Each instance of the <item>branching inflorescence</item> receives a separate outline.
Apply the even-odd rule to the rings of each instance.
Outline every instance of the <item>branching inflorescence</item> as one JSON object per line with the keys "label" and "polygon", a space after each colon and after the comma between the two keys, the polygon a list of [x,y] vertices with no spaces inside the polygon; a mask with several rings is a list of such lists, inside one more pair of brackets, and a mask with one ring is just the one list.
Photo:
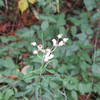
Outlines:
{"label": "branching inflorescence", "polygon": [[58,34],[57,37],[57,39],[53,38],[55,39],[52,39],[53,46],[50,48],[49,47],[45,48],[44,48],[42,44],[37,44],[36,42],[32,42],[31,44],[33,47],[37,47],[37,49],[33,51],[33,54],[38,55],[40,52],[43,53],[43,61],[46,62],[47,62],[53,58],[54,58],[54,54],[53,53],[57,48],[65,45],[65,44],[68,40],[68,38],[64,38],[63,35],[64,34]]}

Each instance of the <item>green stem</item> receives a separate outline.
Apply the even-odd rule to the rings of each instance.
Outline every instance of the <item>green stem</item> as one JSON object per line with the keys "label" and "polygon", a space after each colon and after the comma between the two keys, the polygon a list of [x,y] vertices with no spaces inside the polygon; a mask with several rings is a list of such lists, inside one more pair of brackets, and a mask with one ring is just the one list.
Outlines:
{"label": "green stem", "polygon": [[56,7],[58,14],[60,11],[60,5],[59,0],[56,0]]}

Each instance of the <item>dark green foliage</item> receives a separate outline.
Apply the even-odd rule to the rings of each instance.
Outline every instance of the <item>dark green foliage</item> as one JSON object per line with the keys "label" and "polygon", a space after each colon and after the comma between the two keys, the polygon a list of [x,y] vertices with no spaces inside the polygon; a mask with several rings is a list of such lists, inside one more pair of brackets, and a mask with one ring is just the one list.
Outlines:
{"label": "dark green foliage", "polygon": [[[29,28],[24,28],[17,31],[16,36],[0,36],[0,91],[0,100],[42,100],[56,100],[78,100],[80,94],[90,94],[94,92],[100,95],[100,49],[96,49],[97,45],[96,46],[90,41],[92,41],[95,34],[98,30],[95,26],[95,24],[97,24],[100,14],[100,12],[96,12],[92,10],[95,9],[93,8],[98,9],[98,5],[95,3],[100,2],[100,0],[84,0],[85,9],[76,10],[71,11],[75,14],[74,17],[69,14],[70,15],[63,13],[59,13],[55,10],[56,4],[56,2],[52,0],[38,0],[38,3],[35,5],[39,8],[42,8],[43,12],[43,14],[39,13],[39,21],[42,23],[38,25],[34,25]],[[41,59],[40,59],[36,56],[33,55],[32,52],[34,49],[31,45],[31,41],[35,41],[39,43],[43,43],[46,47],[51,46],[51,39],[55,38],[55,36],[60,33],[63,33],[65,36],[69,38],[69,40],[65,46],[60,48],[55,51],[55,57],[52,61],[46,68],[43,74],[40,75],[40,71],[38,70],[40,67],[41,63]],[[24,75],[20,72],[15,71],[22,68],[20,64],[18,64],[22,61],[26,64],[24,65],[29,65],[31,66],[28,71],[29,72],[25,75]],[[11,75],[17,75],[18,79],[14,80],[7,77]],[[61,0],[59,5],[62,7],[65,0]],[[24,53],[28,53],[28,58],[23,58],[23,54],[26,54]],[[2,0],[0,0],[0,6],[4,4],[3,3]],[[69,22],[74,24],[72,26],[68,24]],[[69,27],[65,28],[67,25],[71,26]],[[16,42],[12,42],[16,40],[20,40]],[[97,39],[100,37],[98,34]],[[97,97],[97,100],[99,100],[99,97]]]}

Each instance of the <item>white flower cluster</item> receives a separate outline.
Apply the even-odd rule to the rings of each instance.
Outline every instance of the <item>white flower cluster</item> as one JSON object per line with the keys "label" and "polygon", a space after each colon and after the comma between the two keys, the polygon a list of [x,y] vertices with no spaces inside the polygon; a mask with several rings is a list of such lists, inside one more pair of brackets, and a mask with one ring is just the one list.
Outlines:
{"label": "white flower cluster", "polygon": [[68,38],[63,38],[63,34],[58,34],[57,39],[52,39],[53,47],[52,48],[48,48],[44,49],[42,44],[39,44],[39,46],[36,42],[32,42],[31,44],[32,46],[36,46],[37,48],[37,50],[35,50],[34,49],[33,54],[39,54],[37,53],[42,52],[44,56],[43,57],[43,61],[46,62],[47,62],[53,58],[54,58],[53,52],[54,52],[56,48],[61,46],[65,45],[65,44],[68,40]]}
{"label": "white flower cluster", "polygon": [[68,40],[68,38],[63,38],[63,34],[58,34],[57,39],[52,39],[53,45],[54,46],[61,46],[65,45],[65,44]]}

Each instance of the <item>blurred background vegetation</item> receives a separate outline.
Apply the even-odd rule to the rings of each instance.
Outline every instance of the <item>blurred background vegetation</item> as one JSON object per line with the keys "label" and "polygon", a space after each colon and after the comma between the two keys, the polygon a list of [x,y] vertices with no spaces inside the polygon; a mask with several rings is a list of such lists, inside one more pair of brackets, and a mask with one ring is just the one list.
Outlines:
{"label": "blurred background vegetation", "polygon": [[[100,100],[100,0],[27,0],[27,4],[25,4],[26,0],[0,0],[0,100]],[[53,38],[58,34],[62,34],[69,38],[68,43],[63,47],[60,48],[55,51],[55,57],[52,61],[48,66],[46,71],[40,76],[39,73],[35,74],[32,71],[39,68],[41,64],[40,60],[35,56],[31,52],[35,49],[29,44],[33,41],[40,43],[44,43],[45,47],[49,47],[52,45],[51,40]],[[27,70],[27,74],[24,75],[24,73],[22,70],[27,67],[25,66],[29,66]],[[19,4],[20,1],[25,1],[20,4],[20,7]]]}

